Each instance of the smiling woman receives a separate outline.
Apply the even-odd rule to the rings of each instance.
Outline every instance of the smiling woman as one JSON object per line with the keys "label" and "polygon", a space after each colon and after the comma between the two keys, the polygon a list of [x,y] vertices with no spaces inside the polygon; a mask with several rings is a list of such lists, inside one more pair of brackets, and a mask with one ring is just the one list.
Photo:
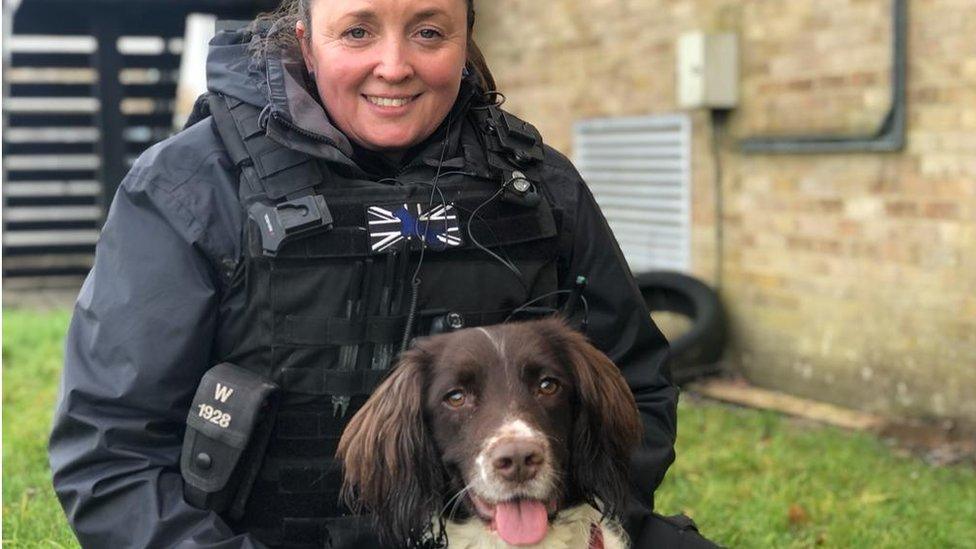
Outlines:
{"label": "smiling woman", "polygon": [[[486,492],[463,502],[442,491],[393,486],[399,501],[423,512],[402,524],[402,539],[434,543],[432,527],[447,502],[495,510],[510,541],[532,541],[571,508],[583,508],[589,516],[620,515],[635,541],[645,535],[652,494],[673,459],[677,394],[666,369],[667,343],[653,325],[617,244],[585,184],[566,158],[545,144],[535,127],[500,109],[493,79],[473,40],[473,0],[293,0],[242,29],[219,32],[209,45],[208,94],[199,100],[185,130],[143,153],[121,185],[98,243],[95,264],[82,290],[67,339],[61,395],[49,447],[55,490],[82,545],[101,547],[381,547],[369,518],[353,516],[339,499],[342,472],[334,460],[341,432],[415,338],[560,312],[619,368],[642,420],[641,441],[629,463],[628,509],[618,497],[580,495],[543,505]],[[584,394],[553,375],[538,379],[537,398],[564,398],[571,412]],[[476,388],[447,399],[463,411],[480,406]],[[598,476],[610,469],[598,462],[584,472]],[[567,428],[584,414],[563,414]],[[485,543],[503,542],[488,530]],[[424,486],[448,486],[432,478]]]}
{"label": "smiling woman", "polygon": [[332,120],[348,137],[367,149],[382,151],[402,151],[428,137],[448,114],[458,95],[465,63],[468,31],[464,1],[458,0],[427,0],[423,2],[370,2],[363,0],[350,2],[314,2],[308,23],[300,19],[296,24],[296,32],[309,73],[314,76],[320,98]]}
{"label": "smiling woman", "polygon": [[464,75],[470,74],[477,87],[486,91],[495,89],[495,81],[473,37],[475,14],[474,0],[426,0],[422,2],[377,2],[365,0],[338,2],[320,2],[313,0],[292,0],[285,2],[278,11],[257,17],[255,27],[264,24],[273,27],[258,43],[261,50],[283,52],[300,50],[310,76],[314,79],[322,103],[334,123],[359,145],[370,150],[381,151],[392,157],[429,136],[445,118],[458,95]]}

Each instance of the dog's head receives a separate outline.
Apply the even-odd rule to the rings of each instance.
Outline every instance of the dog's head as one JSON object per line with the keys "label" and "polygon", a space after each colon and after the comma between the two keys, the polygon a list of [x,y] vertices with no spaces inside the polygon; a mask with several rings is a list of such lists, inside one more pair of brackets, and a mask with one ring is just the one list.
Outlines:
{"label": "dog's head", "polygon": [[338,455],[344,466],[343,498],[355,508],[375,513],[386,540],[402,545],[418,539],[432,519],[477,517],[513,546],[536,543],[546,535],[549,520],[566,505],[585,501],[610,514],[621,507],[627,494],[628,457],[640,438],[640,421],[633,397],[617,368],[579,334],[554,319],[470,329],[424,339],[403,356],[392,375],[385,380],[348,425],[340,441]]}

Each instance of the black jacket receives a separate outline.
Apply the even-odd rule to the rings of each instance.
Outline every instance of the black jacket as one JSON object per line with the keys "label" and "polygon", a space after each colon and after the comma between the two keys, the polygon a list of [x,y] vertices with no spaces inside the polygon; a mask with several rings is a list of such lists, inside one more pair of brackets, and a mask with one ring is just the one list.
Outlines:
{"label": "black jacket", "polygon": [[[95,263],[78,296],[65,347],[65,366],[49,449],[55,489],[74,531],[85,547],[261,547],[248,533],[234,532],[218,514],[189,506],[184,500],[178,461],[188,408],[202,374],[219,360],[220,319],[240,313],[241,305],[223,299],[222,290],[229,272],[242,256],[243,217],[237,194],[238,178],[210,119],[206,119],[143,153],[122,183],[112,205],[97,247]],[[633,391],[645,425],[645,446],[634,458],[635,491],[647,506],[674,457],[677,392],[666,372],[667,343],[652,323],[622,255],[589,190],[568,159],[547,147],[541,177],[566,215],[560,231],[572,240],[571,251],[563,260],[571,272],[588,274],[589,337],[619,365]],[[284,119],[292,130],[275,135],[283,144],[345,167],[373,173],[383,172],[333,127],[301,77],[300,64],[279,59],[253,60],[242,45],[218,36],[212,45],[208,66],[209,89],[270,110],[270,114]],[[419,162],[440,152],[440,142],[433,138],[408,155],[406,162]]]}

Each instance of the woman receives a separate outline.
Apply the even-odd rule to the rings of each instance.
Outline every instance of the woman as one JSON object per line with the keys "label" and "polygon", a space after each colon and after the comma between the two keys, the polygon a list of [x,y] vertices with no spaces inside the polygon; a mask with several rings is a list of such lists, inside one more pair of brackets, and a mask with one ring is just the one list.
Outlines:
{"label": "woman", "polygon": [[[367,533],[337,505],[338,474],[327,466],[342,427],[401,348],[414,336],[460,327],[496,323],[543,306],[553,307],[586,280],[588,336],[619,365],[633,390],[645,424],[645,446],[634,458],[635,493],[646,507],[673,457],[676,394],[663,365],[667,344],[650,322],[623,258],[587,188],[564,156],[542,145],[533,128],[495,108],[494,83],[472,39],[473,0],[297,0],[241,31],[220,33],[213,41],[208,62],[209,116],[143,154],[121,185],[103,230],[93,268],[80,293],[68,336],[61,395],[49,449],[55,489],[82,544],[97,547],[371,546]],[[223,446],[206,422],[231,424],[231,415],[256,422],[247,442]],[[230,392],[226,376],[251,379],[261,390]],[[252,398],[247,407],[231,409],[238,398]]]}

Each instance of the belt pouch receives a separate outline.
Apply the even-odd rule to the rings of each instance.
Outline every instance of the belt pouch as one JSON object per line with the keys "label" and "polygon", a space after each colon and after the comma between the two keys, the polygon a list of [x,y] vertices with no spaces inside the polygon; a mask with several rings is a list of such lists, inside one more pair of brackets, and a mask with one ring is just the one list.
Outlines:
{"label": "belt pouch", "polygon": [[266,448],[277,407],[277,386],[266,379],[248,370],[229,363],[222,363],[213,367],[203,376],[189,410],[181,458],[181,469],[184,482],[184,498],[192,505],[222,513],[228,510],[232,519],[241,514]]}

